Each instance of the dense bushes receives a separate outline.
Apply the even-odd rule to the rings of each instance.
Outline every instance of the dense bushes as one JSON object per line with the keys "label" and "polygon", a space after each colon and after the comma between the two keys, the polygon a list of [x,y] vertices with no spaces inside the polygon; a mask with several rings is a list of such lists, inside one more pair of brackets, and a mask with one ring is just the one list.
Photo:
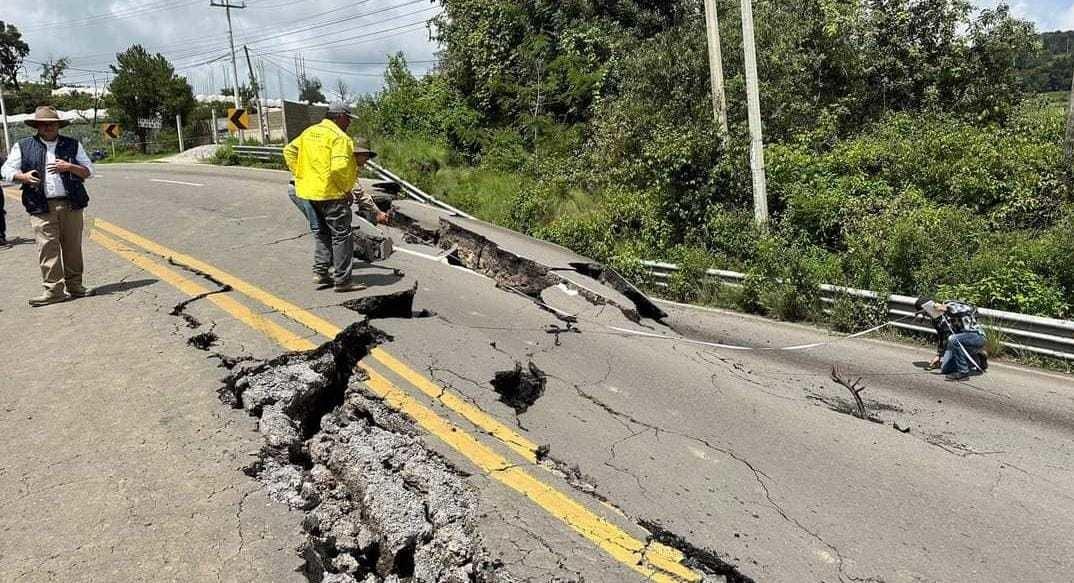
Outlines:
{"label": "dense bushes", "polygon": [[[758,18],[771,220],[765,230],[754,225],[741,63],[726,57],[731,124],[729,136],[718,133],[712,117],[703,23],[698,0],[655,3],[550,2],[546,0],[448,0],[437,33],[445,51],[437,71],[420,80],[411,76],[400,58],[391,60],[384,90],[361,105],[359,131],[372,135],[385,163],[429,191],[477,215],[638,273],[638,259],[667,259],[685,265],[667,290],[676,299],[718,302],[787,319],[819,317],[825,307],[835,327],[850,329],[875,321],[876,307],[849,296],[824,307],[815,293],[817,282],[910,294],[952,293],[991,307],[1012,307],[1058,316],[1074,301],[1074,217],[1062,148],[1063,108],[1032,100],[1023,102],[1015,64],[1038,48],[1031,26],[1001,9],[975,13],[964,0],[758,3]],[[744,288],[733,292],[704,284],[699,274],[711,266],[748,272]],[[720,0],[726,55],[739,54],[741,38],[732,1]]]}

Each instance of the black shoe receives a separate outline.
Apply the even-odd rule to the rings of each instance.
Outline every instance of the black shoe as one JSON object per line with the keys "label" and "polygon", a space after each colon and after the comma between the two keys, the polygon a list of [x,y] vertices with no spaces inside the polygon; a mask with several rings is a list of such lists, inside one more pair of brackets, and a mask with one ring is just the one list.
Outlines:
{"label": "black shoe", "polygon": [[70,297],[76,299],[80,298],[84,298],[94,296],[96,292],[90,288],[79,288],[73,289],[68,286],[67,292]]}
{"label": "black shoe", "polygon": [[366,285],[359,283],[351,282],[349,283],[341,284],[334,286],[334,291],[337,293],[347,293],[351,292],[360,291],[367,289]]}
{"label": "black shoe", "polygon": [[976,355],[976,360],[981,372],[987,372],[989,368],[988,356],[986,352],[981,352]]}
{"label": "black shoe", "polygon": [[8,249],[12,247],[13,246],[6,238],[2,237],[0,237],[0,249]]}
{"label": "black shoe", "polygon": [[956,382],[963,381],[969,378],[969,373],[965,372],[959,372],[957,373],[950,374],[945,377],[946,381]]}

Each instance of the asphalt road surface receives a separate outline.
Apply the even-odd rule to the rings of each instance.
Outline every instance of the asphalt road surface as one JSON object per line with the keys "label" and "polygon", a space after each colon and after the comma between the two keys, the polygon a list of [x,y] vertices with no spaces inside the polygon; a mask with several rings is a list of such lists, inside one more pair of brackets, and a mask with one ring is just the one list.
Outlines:
{"label": "asphalt road surface", "polygon": [[[1074,387],[1070,378],[996,363],[989,374],[953,384],[914,366],[931,358],[930,350],[867,339],[844,341],[814,328],[718,311],[663,304],[665,323],[627,318],[618,304],[594,304],[568,284],[549,287],[540,296],[550,311],[482,274],[442,261],[442,249],[411,242],[393,230],[398,251],[389,261],[355,271],[371,289],[342,297],[311,283],[312,242],[302,218],[286,199],[284,172],[143,163],[101,166],[91,189],[87,284],[104,288],[100,296],[31,311],[24,300],[38,291],[34,245],[26,243],[0,253],[0,328],[5,348],[0,364],[0,580],[300,580],[303,512],[274,501],[263,485],[241,471],[258,445],[255,420],[218,402],[222,359],[269,359],[288,350],[313,348],[362,318],[343,301],[417,288],[413,307],[427,317],[374,319],[371,323],[392,338],[363,360],[370,394],[411,419],[420,442],[452,466],[480,502],[474,526],[496,567],[518,581],[754,580],[761,582],[852,581],[1069,581],[1074,570]],[[491,381],[517,365],[545,374],[544,391],[520,403],[500,395]],[[861,378],[869,421],[854,417],[850,392],[830,379],[833,367],[849,382]],[[21,208],[9,198],[9,237],[30,237]],[[170,313],[178,302],[207,293],[184,310],[201,324],[195,330]],[[189,337],[212,331],[205,351],[187,345]],[[831,343],[803,351],[767,350],[813,342]],[[541,245],[515,240],[539,264]],[[746,351],[715,348],[705,342],[760,348]],[[554,311],[577,319],[570,328]],[[498,233],[505,248],[512,235]]]}

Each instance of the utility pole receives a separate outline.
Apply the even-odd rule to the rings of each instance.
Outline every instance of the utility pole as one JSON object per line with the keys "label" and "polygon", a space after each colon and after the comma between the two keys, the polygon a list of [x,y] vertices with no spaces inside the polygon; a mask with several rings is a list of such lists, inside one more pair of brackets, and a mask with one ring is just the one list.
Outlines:
{"label": "utility pole", "polygon": [[722,62],[722,52],[716,0],[704,0],[705,7],[711,83],[713,104],[716,123],[722,136],[726,137],[729,133],[728,126],[726,96],[724,90],[724,74]]}
{"label": "utility pole", "polygon": [[751,139],[751,166],[754,195],[755,218],[758,224],[763,225],[768,222],[768,211],[763,139],[760,110],[759,88],[752,7],[752,0],[741,0],[741,16],[743,32],[743,45],[745,62],[746,85],[748,101],[748,116]]}
{"label": "utility pole", "polygon": [[261,95],[262,93],[260,85],[254,73],[248,47],[244,44],[244,52],[246,57],[251,84],[256,99],[258,104],[258,119],[262,145],[268,144],[268,139],[266,133],[266,121],[267,117],[264,110],[264,102]]}
{"label": "utility pole", "polygon": [[6,106],[3,89],[3,82],[0,80],[0,118],[2,118],[2,122],[4,134],[5,154],[10,153],[10,139],[7,118]]}
{"label": "utility pole", "polygon": [[1074,82],[1072,82],[1072,89],[1068,106],[1066,132],[1065,139],[1065,150],[1068,173],[1074,175]]}
{"label": "utility pole", "polygon": [[271,125],[269,117],[270,112],[269,93],[267,89],[267,83],[265,75],[264,64],[263,60],[259,58],[258,70],[259,86],[259,96],[264,112],[266,134],[268,142],[272,142]]}
{"label": "utility pole", "polygon": [[281,105],[281,113],[283,141],[285,144],[289,143],[289,139],[287,123],[285,96],[281,70],[277,67],[277,77],[280,101]]}
{"label": "utility pole", "polygon": [[[242,109],[238,91],[240,83],[238,75],[236,53],[235,49],[232,22],[230,13],[231,9],[243,9],[246,7],[245,0],[234,0],[239,3],[232,4],[232,0],[210,0],[210,7],[221,7],[225,8],[228,26],[229,41],[230,45],[232,66],[235,84],[233,91],[234,103],[236,109]],[[244,139],[243,132],[239,130],[240,142]]]}

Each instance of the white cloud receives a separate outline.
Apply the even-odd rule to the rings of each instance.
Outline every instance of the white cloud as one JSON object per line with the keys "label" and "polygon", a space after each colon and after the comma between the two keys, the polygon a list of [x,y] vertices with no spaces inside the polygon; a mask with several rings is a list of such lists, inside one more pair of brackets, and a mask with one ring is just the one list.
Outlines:
{"label": "white cloud", "polygon": [[[278,93],[277,64],[287,71],[279,73],[288,95],[296,94],[292,60],[297,53],[306,57],[308,74],[319,77],[326,88],[334,86],[340,77],[356,92],[371,92],[380,87],[383,65],[359,65],[351,63],[383,62],[389,54],[402,51],[413,61],[431,60],[436,47],[428,39],[428,31],[421,26],[362,37],[376,31],[422,21],[436,13],[436,6],[425,1],[407,4],[407,0],[307,0],[298,2],[283,0],[248,0],[246,9],[232,11],[241,80],[244,84],[248,78],[242,44],[248,44],[256,67],[259,53],[263,55],[268,93],[274,97]],[[87,81],[107,75],[90,71],[106,71],[115,54],[137,42],[168,57],[201,93],[224,87],[224,77],[232,78],[224,9],[208,7],[208,0],[111,0],[107,2],[88,2],[84,0],[5,0],[4,19],[19,27],[30,47],[33,62],[62,56],[73,57],[73,66],[86,71],[70,71],[66,81]],[[430,65],[417,63],[411,69],[423,73]],[[30,76],[37,77],[39,67],[31,65]],[[225,56],[216,63],[205,63]]]}

